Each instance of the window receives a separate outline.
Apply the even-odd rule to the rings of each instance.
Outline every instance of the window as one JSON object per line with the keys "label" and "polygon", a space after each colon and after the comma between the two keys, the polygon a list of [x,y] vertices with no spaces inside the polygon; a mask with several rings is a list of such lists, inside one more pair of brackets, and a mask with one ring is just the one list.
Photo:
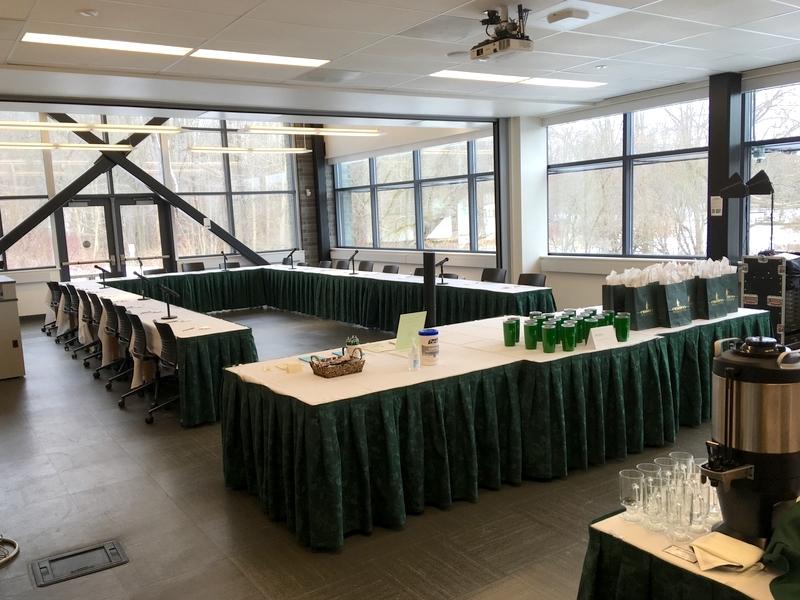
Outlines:
{"label": "window", "polygon": [[770,227],[771,211],[771,196],[752,195],[749,200],[748,231],[748,252],[754,254],[770,248],[770,237],[772,228],[772,247],[780,251],[800,252],[800,157],[800,84],[754,91],[745,97],[745,111],[748,121],[746,144],[749,154],[744,175],[745,181],[761,170],[767,173],[775,190],[774,199],[773,228]]}
{"label": "window", "polygon": [[[48,218],[23,237],[5,253],[6,269],[21,269],[51,267],[56,264],[51,227],[51,219]],[[39,199],[8,199],[0,200],[0,221],[1,227],[0,234],[6,233],[15,227],[47,201],[45,197]]]}
{"label": "window", "polygon": [[[73,149],[60,149],[50,153],[52,161],[53,177],[56,192],[60,191],[91,167],[101,155],[97,150],[77,148]],[[53,143],[63,143],[84,144],[83,140],[74,133],[67,131],[49,131],[43,133],[43,139]],[[79,193],[82,195],[103,194],[108,194],[108,179],[104,174],[95,179]],[[71,114],[72,118],[81,123],[101,123],[101,115],[77,115]]]}
{"label": "window", "polygon": [[[43,152],[39,150],[24,150],[0,149],[0,181],[3,185],[0,189],[0,196],[15,196],[46,195],[47,191],[45,182]],[[2,131],[2,141],[7,142],[36,143],[42,141],[40,132],[35,131]],[[0,112],[0,120],[15,121],[39,121],[39,113]]]}
{"label": "window", "polygon": [[[227,245],[201,225],[181,211],[174,209],[173,222],[176,250],[179,257],[211,255],[230,251]],[[182,195],[183,199],[196,208],[213,221],[224,229],[228,230],[228,215],[226,197],[222,195]]]}
{"label": "window", "polygon": [[296,219],[294,212],[295,204],[293,194],[249,194],[247,195],[235,195],[233,199],[234,222],[236,223],[236,237],[249,247],[257,252],[292,248],[297,246],[295,225]]}
{"label": "window", "polygon": [[700,100],[628,113],[551,126],[548,130],[548,194],[549,252],[555,254],[582,254],[658,256],[702,256],[706,255],[708,101]]}
{"label": "window", "polygon": [[[293,190],[292,158],[290,154],[254,154],[229,154],[232,188],[233,192],[251,191],[249,192],[288,191]],[[275,148],[283,148],[291,146],[291,137],[283,135],[253,135],[234,133],[228,133],[228,146],[235,147],[249,147],[253,146]]]}
{"label": "window", "polygon": [[381,155],[374,158],[340,163],[334,169],[337,206],[338,242],[341,246],[404,249],[443,249],[457,251],[494,252],[496,239],[494,164],[494,142],[491,136],[469,141],[436,145],[413,151]]}
{"label": "window", "polygon": [[[151,134],[138,144],[127,157],[135,164],[163,184],[163,176],[161,146],[158,135]],[[150,189],[121,167],[115,167],[111,170],[114,192],[118,194],[150,193]],[[109,124],[123,124],[140,125],[145,124],[151,119],[144,117],[109,115],[105,118]],[[116,143],[128,137],[130,133],[108,133],[109,142]],[[172,125],[169,120],[165,125]]]}
{"label": "window", "polygon": [[201,131],[189,130],[178,135],[170,136],[167,141],[169,162],[169,175],[165,185],[179,194],[195,192],[224,192],[226,188],[224,174],[223,155],[218,153],[194,152],[189,149],[194,146],[222,146],[221,131]]}

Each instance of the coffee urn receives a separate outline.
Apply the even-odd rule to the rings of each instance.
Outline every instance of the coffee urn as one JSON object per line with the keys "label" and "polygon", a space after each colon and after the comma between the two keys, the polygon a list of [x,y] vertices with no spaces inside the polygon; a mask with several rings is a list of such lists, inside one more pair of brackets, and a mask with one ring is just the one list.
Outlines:
{"label": "coffee urn", "polygon": [[749,337],[745,340],[727,339],[716,341],[714,349],[712,384],[712,440],[707,442],[708,462],[701,467],[701,474],[717,488],[723,521],[719,531],[762,547],[767,543],[778,517],[800,494],[800,351],[791,351],[770,337]]}

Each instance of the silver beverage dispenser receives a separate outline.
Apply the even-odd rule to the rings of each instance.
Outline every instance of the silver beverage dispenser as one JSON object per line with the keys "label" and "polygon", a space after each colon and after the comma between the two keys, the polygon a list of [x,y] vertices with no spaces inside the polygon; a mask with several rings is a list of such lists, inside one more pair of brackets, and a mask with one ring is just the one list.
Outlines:
{"label": "silver beverage dispenser", "polygon": [[776,521],[783,509],[788,508],[800,494],[800,351],[791,351],[770,337],[749,337],[745,340],[729,339],[716,341],[714,350],[712,384],[712,440],[707,442],[708,462],[701,467],[702,476],[709,479],[718,492],[723,522],[719,529],[724,533],[763,547],[771,535]]}

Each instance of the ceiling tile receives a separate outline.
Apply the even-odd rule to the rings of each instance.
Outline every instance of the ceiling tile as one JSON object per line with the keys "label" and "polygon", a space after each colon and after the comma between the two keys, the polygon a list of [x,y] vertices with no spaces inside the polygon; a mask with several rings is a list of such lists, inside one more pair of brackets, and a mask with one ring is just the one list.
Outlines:
{"label": "ceiling tile", "polygon": [[800,61],[800,44],[796,43],[790,45],[766,50],[761,50],[756,54],[760,57],[764,57],[772,60],[774,64],[778,64],[790,62]]}
{"label": "ceiling tile", "polygon": [[[794,40],[784,37],[744,31],[733,31],[726,30],[717,30],[697,36],[688,37],[674,42],[677,45],[731,53],[746,49],[750,52],[755,52],[765,49],[777,47],[793,43]],[[735,36],[735,43],[731,42]]]}
{"label": "ceiling tile", "polygon": [[27,18],[36,1],[37,0],[2,0],[2,5],[0,8],[0,17],[8,19],[21,19],[23,20]]}
{"label": "ceiling tile", "polygon": [[789,14],[739,25],[740,29],[776,35],[780,35],[796,39],[800,39],[800,10]]}
{"label": "ceiling tile", "polygon": [[231,17],[217,14],[204,13],[192,10],[178,10],[113,2],[104,0],[93,0],[90,7],[99,11],[98,17],[85,17],[80,15],[79,11],[86,8],[86,0],[39,0],[31,14],[30,19],[55,23],[63,23],[81,26],[100,27],[130,31],[138,31],[169,34],[176,33],[187,36],[209,37],[215,34],[230,22]]}
{"label": "ceiling tile", "polygon": [[593,58],[536,51],[526,53],[517,53],[504,57],[492,60],[486,63],[487,69],[495,70],[499,73],[506,73],[512,70],[552,70],[560,70],[591,62]]}
{"label": "ceiling tile", "polygon": [[565,73],[598,74],[597,66],[604,65],[604,69],[600,70],[600,76],[610,81],[639,78],[664,81],[693,81],[704,77],[706,71],[678,66],[662,65],[655,66],[651,64],[615,59],[601,60],[564,70]]}
{"label": "ceiling tile", "polygon": [[399,8],[385,7],[346,0],[338,0],[334,10],[329,0],[306,0],[288,5],[282,0],[267,0],[248,14],[248,18],[254,18],[286,23],[384,34],[388,35],[397,33],[434,17],[437,13]]}
{"label": "ceiling tile", "polygon": [[344,35],[342,30],[278,23],[270,21],[254,19],[242,19],[227,28],[204,47],[237,51],[235,47],[223,47],[219,42],[226,42],[228,46],[248,44],[251,48],[251,52],[261,52],[273,54],[324,59],[332,59],[354,51],[371,44],[381,39],[381,35],[361,32],[348,32]]}
{"label": "ceiling tile", "polygon": [[[441,13],[451,10],[465,3],[465,0],[403,0],[402,4],[403,8]],[[366,4],[371,4],[388,7],[394,7],[398,4],[397,0],[359,0]]]}
{"label": "ceiling tile", "polygon": [[[382,89],[399,85],[417,79],[416,75],[393,73],[372,73],[353,71],[341,71],[330,69],[314,69],[292,80],[291,83],[300,82],[316,85],[333,86],[345,86],[349,89]],[[345,81],[330,81],[325,78],[330,71],[336,71],[340,74],[344,74]]]}
{"label": "ceiling tile", "polygon": [[203,12],[229,15],[234,16],[239,16],[261,4],[262,0],[225,0],[223,3],[218,0],[124,0],[126,3],[165,8],[192,10]]}
{"label": "ceiling tile", "polygon": [[264,82],[278,82],[297,77],[309,70],[309,68],[226,61],[221,60],[186,57],[179,62],[161,72],[167,75],[191,76],[196,78]]}
{"label": "ceiling tile", "polygon": [[736,55],[712,61],[708,65],[711,73],[734,72],[739,72],[771,65],[776,63],[774,59],[749,53],[745,55]]}
{"label": "ceiling tile", "polygon": [[619,37],[634,40],[658,43],[664,43],[713,30],[713,26],[635,12],[627,12],[593,24],[587,25],[576,30],[580,32]]}
{"label": "ceiling tile", "polygon": [[14,45],[13,41],[0,40],[0,62],[5,62],[8,55],[11,51]]}
{"label": "ceiling tile", "polygon": [[681,66],[689,65],[693,68],[703,68],[712,61],[727,57],[735,53],[731,51],[726,52],[664,45],[660,45],[628,53],[617,58],[654,64]]}
{"label": "ceiling tile", "polygon": [[116,70],[155,73],[175,62],[177,57],[171,56],[130,52],[99,51],[92,49],[24,43],[17,43],[7,59],[8,64],[59,67],[66,67],[96,70]]}
{"label": "ceiling tile", "polygon": [[380,73],[391,73],[421,75],[426,75],[440,70],[453,68],[458,62],[445,60],[444,61],[420,60],[395,56],[383,56],[359,52],[334,60],[328,66],[332,68]]}
{"label": "ceiling tile", "polygon": [[486,37],[483,26],[475,20],[455,16],[441,15],[411,28],[401,31],[398,35],[405,37],[435,41],[455,43],[464,43],[477,37],[482,40]]}
{"label": "ceiling tile", "polygon": [[[155,32],[126,31],[122,33],[118,30],[98,27],[90,27],[35,21],[28,21],[24,30],[42,33],[95,38],[102,39],[115,39],[127,41],[196,48],[204,41],[204,37],[191,37],[173,34],[163,34]],[[119,51],[93,50],[98,53],[111,53],[123,55],[132,55],[138,53]],[[19,45],[38,46],[39,44],[20,42]],[[57,50],[66,46],[48,46]]]}
{"label": "ceiling tile", "polygon": [[439,91],[454,94],[464,93],[465,94],[487,94],[499,87],[499,83],[448,79],[428,77],[423,77],[402,85],[403,90]]}
{"label": "ceiling tile", "polygon": [[790,12],[795,9],[786,5],[766,0],[663,0],[640,9],[643,12],[673,17],[728,27]]}
{"label": "ceiling tile", "polygon": [[25,22],[23,20],[18,20],[0,19],[0,40],[8,40],[13,41],[17,40]]}
{"label": "ceiling tile", "polygon": [[[448,53],[457,52],[461,53],[469,50],[469,46],[461,43],[451,43],[422,40],[396,36],[392,36],[383,39],[362,50],[362,52],[377,55],[408,59],[427,61],[449,61]],[[463,59],[458,57],[459,62]]]}
{"label": "ceiling tile", "polygon": [[606,58],[647,47],[651,44],[617,38],[587,34],[568,32],[562,32],[535,43],[536,50],[549,52],[601,58]]}
{"label": "ceiling tile", "polygon": [[[472,18],[477,20],[483,18],[483,13],[488,9],[497,9],[500,3],[495,0],[472,0],[471,2],[465,3],[448,12],[449,15],[462,16],[460,17]],[[562,2],[564,0],[529,0],[523,3],[525,7],[534,12],[548,9]]]}
{"label": "ceiling tile", "polygon": [[628,9],[636,9],[660,2],[662,0],[593,0],[595,3],[613,6]]}

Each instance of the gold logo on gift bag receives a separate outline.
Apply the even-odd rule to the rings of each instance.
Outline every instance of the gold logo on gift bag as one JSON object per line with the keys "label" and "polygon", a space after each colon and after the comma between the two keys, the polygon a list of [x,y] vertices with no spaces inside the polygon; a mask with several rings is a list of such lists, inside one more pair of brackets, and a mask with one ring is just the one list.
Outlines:
{"label": "gold logo on gift bag", "polygon": [[642,316],[648,315],[652,313],[652,309],[650,309],[649,305],[649,301],[645,301],[645,307],[644,309],[639,311],[639,315]]}

